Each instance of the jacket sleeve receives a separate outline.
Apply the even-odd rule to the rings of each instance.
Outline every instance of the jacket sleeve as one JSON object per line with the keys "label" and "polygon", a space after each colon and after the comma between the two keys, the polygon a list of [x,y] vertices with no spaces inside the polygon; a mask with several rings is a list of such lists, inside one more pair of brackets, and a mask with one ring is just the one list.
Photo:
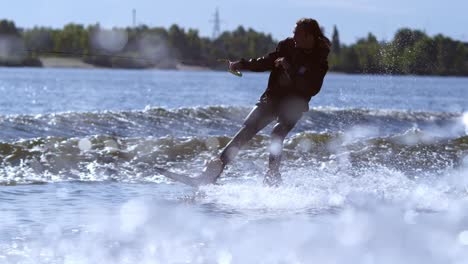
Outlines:
{"label": "jacket sleeve", "polygon": [[244,60],[246,59],[241,59],[242,70],[243,69],[256,72],[270,71],[274,69],[275,65],[274,64],[275,60],[281,57],[282,51],[283,41],[282,41],[277,44],[276,50],[262,57],[254,59]]}

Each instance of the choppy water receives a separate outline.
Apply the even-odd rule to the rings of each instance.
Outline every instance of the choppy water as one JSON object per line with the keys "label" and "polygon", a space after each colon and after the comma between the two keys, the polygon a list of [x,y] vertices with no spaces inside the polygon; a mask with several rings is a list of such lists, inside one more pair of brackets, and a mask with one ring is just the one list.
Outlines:
{"label": "choppy water", "polygon": [[361,76],[328,74],[322,91],[311,103],[311,111],[307,113],[286,140],[282,171],[285,184],[277,189],[265,188],[261,183],[267,160],[270,127],[254,138],[223,175],[219,185],[193,189],[160,177],[151,169],[156,165],[195,174],[201,170],[205,161],[215,156],[237,130],[266,85],[267,74],[246,74],[242,79],[220,72],[70,70],[0,69],[0,250],[0,263],[367,263],[468,263],[468,78]]}

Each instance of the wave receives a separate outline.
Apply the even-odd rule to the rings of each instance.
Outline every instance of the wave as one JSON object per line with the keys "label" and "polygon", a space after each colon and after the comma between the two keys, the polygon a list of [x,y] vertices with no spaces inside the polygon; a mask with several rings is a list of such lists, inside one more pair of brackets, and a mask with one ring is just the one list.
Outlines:
{"label": "wave", "polygon": [[[3,184],[22,183],[33,183],[76,180],[87,181],[115,180],[120,181],[139,181],[157,175],[152,168],[156,165],[173,167],[190,172],[200,171],[205,160],[215,157],[231,138],[225,136],[181,137],[146,137],[124,138],[112,136],[94,136],[78,138],[47,137],[0,143],[0,180]],[[285,141],[283,163],[284,168],[305,167],[315,168],[324,167],[347,171],[353,175],[363,170],[378,166],[401,171],[411,177],[425,173],[436,173],[447,169],[468,165],[468,136],[453,138],[442,138],[413,129],[401,134],[383,137],[368,135],[355,136],[344,133],[324,133],[300,132],[293,135]],[[259,134],[241,152],[233,167],[236,171],[262,171],[268,158],[269,137]]]}
{"label": "wave", "polygon": [[[0,116],[0,141],[10,141],[43,137],[81,137],[95,135],[107,135],[119,137],[160,137],[169,135],[178,137],[191,136],[202,136],[233,135],[240,127],[250,108],[229,106],[209,106],[207,107],[181,108],[177,109],[152,108],[141,111],[72,112],[37,115],[16,115]],[[403,132],[411,128],[436,131],[452,137],[457,137],[465,133],[467,129],[462,120],[462,113],[421,112],[388,110],[315,108],[305,114],[293,132],[313,131],[317,133],[330,132],[344,132],[356,126],[361,126],[371,127],[383,136]],[[266,129],[267,134],[270,129]]]}

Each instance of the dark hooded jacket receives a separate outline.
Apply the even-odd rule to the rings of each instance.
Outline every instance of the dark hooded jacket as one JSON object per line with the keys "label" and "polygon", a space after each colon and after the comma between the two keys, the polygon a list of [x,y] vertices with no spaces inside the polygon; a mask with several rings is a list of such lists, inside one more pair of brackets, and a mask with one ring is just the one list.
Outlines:
{"label": "dark hooded jacket", "polygon": [[[307,103],[310,101],[311,97],[316,95],[321,89],[324,77],[328,70],[328,59],[329,47],[325,43],[321,43],[312,49],[306,49],[296,48],[293,38],[288,38],[279,42],[275,51],[270,53],[263,57],[255,59],[246,60],[242,59],[241,62],[242,69],[244,69],[256,72],[271,71],[268,82],[268,86],[266,90],[260,98],[260,103],[266,102],[279,103],[285,99],[293,97],[298,98]],[[289,65],[288,71],[280,67],[275,67],[275,60],[283,56]],[[308,111],[308,107],[304,111]]]}

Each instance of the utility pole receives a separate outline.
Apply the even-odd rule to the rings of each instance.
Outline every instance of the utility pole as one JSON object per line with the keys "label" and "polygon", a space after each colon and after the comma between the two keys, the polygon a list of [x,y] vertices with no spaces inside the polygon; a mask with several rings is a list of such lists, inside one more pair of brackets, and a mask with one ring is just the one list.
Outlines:
{"label": "utility pole", "polygon": [[132,10],[133,20],[133,26],[135,29],[136,25],[136,9],[134,9]]}
{"label": "utility pole", "polygon": [[214,19],[209,21],[213,23],[213,29],[212,38],[215,39],[219,36],[221,32],[221,28],[220,27],[221,21],[220,19],[218,7],[217,7],[215,11],[214,18]]}

